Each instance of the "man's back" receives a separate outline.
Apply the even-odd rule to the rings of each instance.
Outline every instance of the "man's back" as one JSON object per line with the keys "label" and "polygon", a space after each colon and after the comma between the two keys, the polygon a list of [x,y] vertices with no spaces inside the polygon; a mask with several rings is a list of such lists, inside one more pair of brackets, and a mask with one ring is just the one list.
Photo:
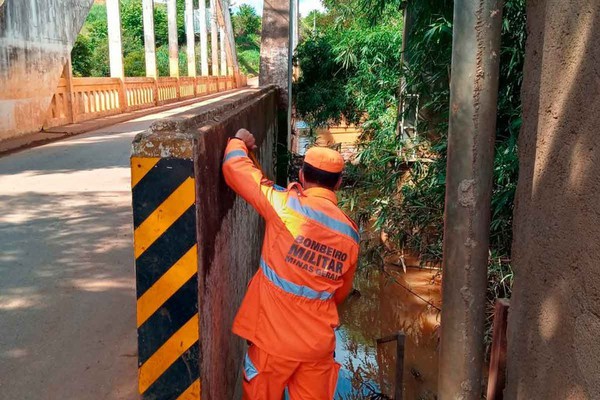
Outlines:
{"label": "man's back", "polygon": [[[231,140],[226,150],[223,165],[223,172],[228,185],[253,206],[266,219],[266,228],[259,270],[249,284],[247,293],[234,322],[233,332],[251,342],[265,354],[301,363],[315,362],[320,365],[333,362],[333,352],[335,348],[335,337],[334,330],[339,324],[337,305],[343,301],[350,291],[358,257],[359,237],[356,225],[337,206],[337,199],[333,190],[323,187],[312,187],[305,190],[296,182],[285,189],[274,185],[266,180],[248,157],[248,150],[243,140]],[[247,356],[248,369],[253,372],[256,368]]]}

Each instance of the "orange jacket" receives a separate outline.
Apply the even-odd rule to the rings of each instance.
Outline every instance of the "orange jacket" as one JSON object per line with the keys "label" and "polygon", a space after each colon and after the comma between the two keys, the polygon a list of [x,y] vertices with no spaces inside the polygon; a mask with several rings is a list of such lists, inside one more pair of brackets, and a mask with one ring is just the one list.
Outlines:
{"label": "orange jacket", "polygon": [[233,324],[233,332],[273,355],[299,361],[314,361],[330,357],[335,348],[334,330],[339,324],[337,307],[347,296],[351,289],[359,252],[359,236],[356,224],[338,208],[336,194],[324,188],[312,188],[304,191],[299,184],[293,183],[286,189],[277,186],[266,180],[248,156],[248,150],[242,140],[232,139],[227,146],[223,163],[223,172],[227,184],[255,208],[266,221],[266,227],[259,270],[251,280],[247,292]]}

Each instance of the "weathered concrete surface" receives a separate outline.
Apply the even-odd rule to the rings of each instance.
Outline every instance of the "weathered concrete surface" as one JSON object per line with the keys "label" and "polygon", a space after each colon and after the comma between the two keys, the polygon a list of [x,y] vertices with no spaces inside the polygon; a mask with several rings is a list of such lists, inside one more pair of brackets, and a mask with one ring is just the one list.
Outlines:
{"label": "weathered concrete surface", "polygon": [[280,88],[280,104],[281,108],[287,110],[289,99],[288,89],[290,76],[289,65],[290,49],[290,0],[275,0],[264,2],[261,41],[260,60],[259,85],[265,85],[274,84]]}
{"label": "weathered concrete surface", "polygon": [[246,128],[255,134],[259,148],[257,155],[265,172],[273,180],[274,166],[273,154],[277,130],[277,92],[272,89],[244,106],[222,116],[219,121],[202,128],[203,133],[199,138],[196,156],[198,217],[198,242],[201,248],[199,261],[200,309],[201,314],[203,399],[214,400],[239,398],[242,379],[241,365],[244,348],[244,342],[230,332],[232,322],[246,290],[249,280],[258,267],[264,229],[263,221],[255,211],[227,187],[222,177],[220,166],[227,141],[239,128]]}
{"label": "weathered concrete surface", "polygon": [[0,6],[0,140],[14,137],[23,134],[39,131],[42,127],[50,101],[58,83],[63,67],[92,4],[93,0],[6,0]]}
{"label": "weathered concrete surface", "polygon": [[240,397],[242,374],[241,363],[245,346],[243,341],[231,334],[231,325],[250,279],[258,266],[264,226],[257,213],[226,186],[221,173],[221,164],[228,138],[233,136],[237,130],[243,127],[255,133],[260,149],[257,154],[263,165],[263,170],[273,177],[273,153],[277,130],[277,89],[273,86],[249,90],[204,108],[198,108],[154,123],[150,129],[137,136],[133,143],[133,155],[145,157],[161,157],[194,158],[196,182],[197,230],[199,249],[199,296],[201,351],[201,376],[203,400],[235,399]]}
{"label": "weathered concrete surface", "polygon": [[515,272],[515,286],[509,314],[507,399],[600,399],[600,267],[600,143],[597,136],[600,123],[600,4],[597,0],[538,0],[528,2],[528,38],[523,93],[524,117],[520,140],[520,169],[514,227],[513,253]]}
{"label": "weathered concrete surface", "polygon": [[149,128],[155,121],[214,103],[218,99],[209,99],[197,104],[170,110],[123,123],[65,140],[0,158],[0,399],[130,400],[137,399],[137,382],[136,301],[133,256],[130,175],[129,156],[134,135]]}

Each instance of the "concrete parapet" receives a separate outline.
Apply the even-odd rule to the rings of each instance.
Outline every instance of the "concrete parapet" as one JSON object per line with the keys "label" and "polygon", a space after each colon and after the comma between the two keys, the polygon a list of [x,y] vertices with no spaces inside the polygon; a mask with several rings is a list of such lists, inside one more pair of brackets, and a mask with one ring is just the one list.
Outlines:
{"label": "concrete parapet", "polygon": [[138,330],[140,389],[143,399],[200,398],[200,385],[203,399],[233,399],[241,396],[241,364],[244,342],[230,333],[231,325],[248,283],[258,265],[264,225],[257,213],[227,187],[222,177],[221,162],[227,141],[240,128],[246,128],[255,133],[259,147],[257,154],[265,172],[272,178],[274,167],[274,152],[277,129],[277,90],[272,86],[245,92],[160,121],[134,139],[132,151],[132,185],[135,234],[136,277],[138,293]]}

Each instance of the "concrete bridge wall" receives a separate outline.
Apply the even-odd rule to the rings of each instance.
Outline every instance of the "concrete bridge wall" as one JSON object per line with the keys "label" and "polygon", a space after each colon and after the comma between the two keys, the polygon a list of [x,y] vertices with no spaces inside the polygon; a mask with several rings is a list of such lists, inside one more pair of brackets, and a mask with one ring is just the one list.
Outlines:
{"label": "concrete bridge wall", "polygon": [[0,0],[0,140],[16,137],[22,134],[38,131],[42,128],[48,107],[70,52],[92,4],[93,0]]}
{"label": "concrete bridge wall", "polygon": [[600,142],[598,138],[600,118],[600,2],[596,0],[537,0],[527,2],[528,36],[522,97],[524,115],[519,145],[520,168],[514,226],[513,261],[515,272],[515,285],[509,313],[508,344],[508,384],[505,399],[600,399],[600,289]]}
{"label": "concrete bridge wall", "polygon": [[[247,128],[256,135],[259,147],[257,154],[266,174],[273,179],[275,141],[277,134],[277,91],[274,86],[261,89],[247,89],[232,93],[230,97],[154,123],[150,130],[139,135],[133,143],[132,163],[134,222],[137,226],[134,233],[138,290],[138,324],[140,379],[144,399],[154,398],[158,392],[167,398],[176,398],[186,389],[191,392],[200,376],[203,400],[237,399],[241,397],[242,370],[241,365],[246,343],[231,333],[232,322],[243,297],[250,278],[258,268],[264,228],[264,223],[256,212],[226,186],[222,176],[221,165],[227,140],[240,128]],[[177,285],[170,300],[157,290],[148,289],[141,293],[141,288],[165,286],[163,277],[180,274],[177,260],[190,248],[191,242],[181,246],[181,238],[188,234],[196,226],[197,272],[187,280],[172,280],[170,286]],[[194,181],[195,191],[170,202],[181,191],[174,188],[188,176]],[[160,349],[163,342],[179,342],[179,336],[187,340],[185,348],[168,355]],[[177,333],[193,319],[199,314],[198,332],[189,332],[185,337]],[[188,209],[166,229],[160,228],[182,203]],[[195,219],[185,228],[182,223],[189,219],[189,210],[195,210]],[[149,247],[144,245],[155,231],[160,235]],[[155,211],[142,222],[139,214],[151,214],[147,210],[153,203]],[[189,282],[197,283],[197,290],[190,290]],[[175,171],[187,165],[191,165],[189,171]],[[163,304],[148,311],[148,304]],[[180,315],[183,309],[193,310],[190,314]],[[162,252],[155,251],[156,246],[163,246]],[[139,315],[149,315],[142,322]],[[151,215],[159,215],[154,223]],[[148,285],[149,276],[155,284]],[[148,186],[154,182],[154,189]]]}
{"label": "concrete bridge wall", "polygon": [[202,128],[203,134],[199,137],[195,163],[197,178],[198,241],[200,245],[199,264],[199,289],[202,341],[202,355],[203,399],[239,399],[242,379],[241,364],[245,343],[230,333],[232,322],[246,290],[248,282],[258,267],[265,224],[255,211],[225,185],[220,169],[227,140],[240,128],[246,128],[256,135],[259,146],[258,156],[265,172],[274,180],[274,154],[277,131],[277,106],[276,91],[272,91],[236,110],[222,116],[218,121]]}

